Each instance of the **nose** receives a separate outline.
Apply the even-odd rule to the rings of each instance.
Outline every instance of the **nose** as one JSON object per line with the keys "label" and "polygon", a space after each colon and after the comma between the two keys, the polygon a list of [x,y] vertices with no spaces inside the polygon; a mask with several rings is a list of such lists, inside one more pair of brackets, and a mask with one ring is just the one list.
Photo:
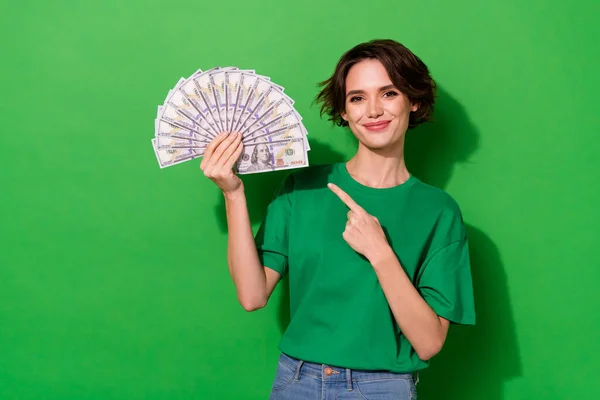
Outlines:
{"label": "nose", "polygon": [[382,115],[383,111],[380,102],[378,98],[376,98],[370,100],[368,105],[367,116],[370,118],[376,118]]}

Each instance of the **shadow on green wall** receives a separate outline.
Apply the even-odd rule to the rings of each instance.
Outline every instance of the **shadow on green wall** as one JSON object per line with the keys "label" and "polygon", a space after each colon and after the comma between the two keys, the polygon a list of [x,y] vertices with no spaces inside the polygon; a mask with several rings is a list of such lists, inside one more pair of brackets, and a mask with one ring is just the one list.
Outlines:
{"label": "shadow on green wall", "polygon": [[[421,373],[419,389],[421,399],[474,399],[503,400],[503,385],[505,381],[521,375],[521,367],[505,272],[498,249],[487,235],[467,222],[477,314],[477,325],[473,327],[452,326],[445,346],[441,353],[431,361],[431,367]],[[426,183],[445,189],[451,177],[456,164],[469,162],[469,158],[478,147],[479,135],[463,108],[450,94],[440,87],[434,121],[407,133],[406,148],[406,162],[410,172]],[[283,171],[273,173],[242,176],[246,189],[249,213],[253,224],[260,223],[273,192],[289,172]],[[311,140],[311,165],[345,161],[344,155],[335,151],[325,144]],[[289,322],[289,284],[286,276],[278,285],[279,305],[277,322],[281,332],[284,332]],[[226,233],[226,224],[224,202],[220,201],[216,210],[221,230]],[[471,188],[474,193],[478,188]]]}
{"label": "shadow on green wall", "polygon": [[[469,240],[477,319],[475,327],[452,326],[442,352],[431,361],[431,367],[422,372],[419,386],[420,400],[444,399],[475,399],[502,400],[504,381],[521,375],[521,366],[505,271],[499,251],[492,241],[485,233],[466,222]],[[435,114],[435,120],[408,133],[406,144],[406,160],[409,170],[420,179],[434,186],[445,189],[451,177],[456,163],[469,163],[469,158],[479,146],[479,135],[462,106],[444,89],[440,87]],[[478,188],[471,188],[469,192],[476,193]],[[480,192],[476,197],[484,197]]]}
{"label": "shadow on green wall", "polygon": [[469,236],[474,288],[476,300],[477,324],[473,327],[451,326],[447,341],[441,353],[432,360],[430,368],[422,372],[419,387],[419,399],[424,400],[445,399],[450,400],[467,399],[504,400],[504,382],[521,375],[521,366],[510,302],[508,294],[507,281],[499,252],[497,248],[485,233],[467,223],[467,231]]}
{"label": "shadow on green wall", "polygon": [[[265,214],[266,209],[276,189],[291,171],[278,171],[273,173],[241,175],[246,191],[247,202],[250,219],[252,224],[259,224]],[[278,284],[273,296],[277,296],[278,304],[277,319],[277,323],[282,335],[289,323],[290,317],[289,288],[288,276],[286,275]],[[329,145],[313,140],[309,138],[311,149],[309,155],[311,165],[316,165],[341,162],[346,159],[344,155],[332,149]],[[227,226],[225,206],[222,196],[218,204],[217,204],[215,212],[218,217],[219,227],[222,232],[227,232]]]}

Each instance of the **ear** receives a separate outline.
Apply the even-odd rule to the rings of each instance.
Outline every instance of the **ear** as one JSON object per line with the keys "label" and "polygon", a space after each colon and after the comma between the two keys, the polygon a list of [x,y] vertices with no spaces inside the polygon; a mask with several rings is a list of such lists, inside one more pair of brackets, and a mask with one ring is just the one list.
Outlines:
{"label": "ear", "polygon": [[348,121],[347,118],[347,112],[346,114],[345,110],[344,110],[340,112],[340,116],[341,116],[343,120],[347,122]]}
{"label": "ear", "polygon": [[411,111],[413,112],[417,111],[420,105],[419,103],[413,103],[411,106]]}

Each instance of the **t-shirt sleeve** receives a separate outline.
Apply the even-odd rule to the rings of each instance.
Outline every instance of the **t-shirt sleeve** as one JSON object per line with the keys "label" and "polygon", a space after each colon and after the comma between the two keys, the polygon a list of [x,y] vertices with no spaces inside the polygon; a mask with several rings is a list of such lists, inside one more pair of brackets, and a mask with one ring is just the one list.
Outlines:
{"label": "t-shirt sleeve", "polygon": [[289,175],[275,192],[273,198],[268,206],[263,220],[255,237],[256,248],[262,265],[276,271],[282,276],[287,273],[288,265],[289,231],[292,206],[292,199],[294,182],[293,175]]}
{"label": "t-shirt sleeve", "polygon": [[476,320],[473,293],[472,279],[467,236],[463,235],[461,239],[453,241],[435,252],[425,261],[418,283],[418,289],[425,300],[437,315],[457,324],[474,325]]}

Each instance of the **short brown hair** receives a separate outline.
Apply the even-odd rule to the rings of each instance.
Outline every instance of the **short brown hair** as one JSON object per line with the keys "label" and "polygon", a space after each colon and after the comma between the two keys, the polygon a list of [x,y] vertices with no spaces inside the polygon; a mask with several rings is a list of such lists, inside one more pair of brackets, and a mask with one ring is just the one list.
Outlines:
{"label": "short brown hair", "polygon": [[430,75],[428,68],[421,59],[400,43],[389,39],[380,39],[359,44],[345,53],[339,61],[332,76],[318,85],[323,88],[316,98],[314,103],[322,103],[320,113],[329,115],[328,120],[339,126],[345,126],[349,125],[340,114],[345,111],[346,83],[346,77],[351,67],[364,59],[376,59],[382,63],[395,87],[408,97],[411,102],[419,105],[418,109],[410,114],[408,130],[430,120],[432,116],[437,87],[435,82]]}

